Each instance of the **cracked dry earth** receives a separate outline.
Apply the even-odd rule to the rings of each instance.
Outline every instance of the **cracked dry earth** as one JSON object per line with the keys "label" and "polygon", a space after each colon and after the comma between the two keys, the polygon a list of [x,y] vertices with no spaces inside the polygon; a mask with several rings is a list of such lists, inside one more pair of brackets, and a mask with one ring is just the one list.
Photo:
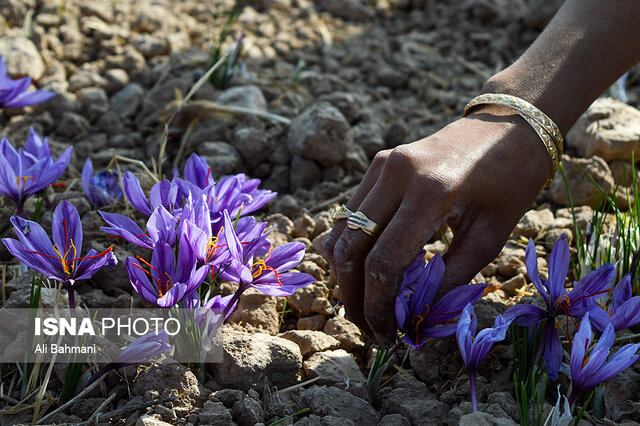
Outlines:
{"label": "cracked dry earth", "polygon": [[[376,351],[340,309],[331,309],[340,299],[340,289],[332,279],[321,247],[332,225],[331,209],[348,198],[377,151],[424,137],[459,117],[466,102],[479,91],[487,78],[520,55],[554,13],[560,1],[484,0],[441,2],[426,0],[244,0],[237,28],[245,33],[243,69],[224,91],[205,83],[171,124],[166,154],[167,161],[181,168],[190,152],[199,153],[211,164],[216,178],[239,171],[263,180],[263,187],[280,193],[259,215],[275,227],[270,239],[276,245],[296,240],[309,247],[299,270],[313,275],[318,281],[284,300],[248,290],[223,330],[224,362],[209,366],[204,384],[180,363],[128,366],[108,375],[103,385],[47,421],[57,424],[82,424],[99,410],[98,424],[137,425],[264,425],[287,417],[281,424],[312,425],[355,425],[514,424],[519,421],[512,385],[512,348],[508,340],[494,347],[478,374],[478,400],[491,403],[485,412],[470,414],[469,383],[453,337],[430,341],[417,353],[400,348],[383,380],[375,400],[370,401],[363,383]],[[233,1],[150,0],[1,0],[0,5],[0,52],[8,63],[10,75],[30,75],[39,87],[55,91],[58,95],[41,106],[3,111],[0,116],[0,132],[15,144],[24,143],[30,126],[49,137],[54,156],[73,143],[73,159],[61,180],[68,185],[51,193],[52,204],[68,199],[79,209],[87,242],[99,252],[110,244],[99,229],[103,221],[84,197],[78,180],[83,162],[90,155],[97,170],[107,165],[115,153],[153,165],[166,118],[211,64],[207,52],[233,6]],[[605,189],[625,202],[622,186],[615,191],[625,166],[619,158],[620,143],[630,152],[640,144],[638,70],[631,70],[627,104],[606,98],[597,101],[568,134],[564,166],[577,210],[577,223],[584,231],[592,217],[593,186],[582,177],[581,166]],[[475,308],[481,328],[491,324],[494,317],[515,303],[534,299],[524,263],[526,241],[534,238],[543,275],[551,244],[564,232],[571,241],[574,229],[564,185],[559,174],[519,223],[499,256],[474,279],[490,283],[490,291]],[[113,272],[101,272],[78,288],[80,302],[92,307],[139,307],[122,261]],[[608,383],[605,393],[607,417],[615,422],[639,422],[640,366],[635,366]],[[2,307],[27,307],[31,280],[16,274],[15,262],[2,246],[0,256],[6,276]],[[0,424],[30,423],[32,411],[12,412],[9,400],[0,401]],[[239,107],[287,118],[277,121],[251,114],[224,113],[216,105]],[[445,229],[439,239],[427,243],[427,257],[444,251],[452,233]],[[55,368],[49,384],[52,394],[60,391],[65,369]],[[15,366],[1,365],[3,389],[8,390]],[[135,247],[122,243],[114,248],[119,259],[135,254]],[[40,222],[50,228],[51,212],[47,211]],[[221,294],[234,292],[233,284],[222,284]],[[7,397],[20,398],[16,389]],[[128,209],[123,202],[113,210]],[[27,215],[35,204],[26,204]]]}

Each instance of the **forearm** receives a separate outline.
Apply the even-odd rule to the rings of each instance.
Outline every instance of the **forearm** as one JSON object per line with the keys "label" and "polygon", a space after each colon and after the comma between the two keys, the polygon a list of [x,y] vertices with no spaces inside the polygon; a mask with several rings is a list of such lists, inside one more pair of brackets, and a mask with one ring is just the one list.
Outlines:
{"label": "forearm", "polygon": [[636,0],[567,0],[541,35],[514,64],[492,77],[484,87],[483,92],[512,94],[531,102],[554,120],[564,135],[577,119],[600,94],[620,76],[640,60],[640,2]]}

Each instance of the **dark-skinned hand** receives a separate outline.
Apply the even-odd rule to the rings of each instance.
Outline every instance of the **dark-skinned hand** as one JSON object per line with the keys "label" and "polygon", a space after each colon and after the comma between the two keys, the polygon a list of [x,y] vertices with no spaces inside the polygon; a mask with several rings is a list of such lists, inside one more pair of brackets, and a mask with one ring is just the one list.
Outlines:
{"label": "dark-skinned hand", "polygon": [[402,281],[403,271],[416,257],[422,248],[446,222],[453,229],[454,237],[444,257],[446,272],[440,295],[458,285],[465,285],[487,264],[497,256],[515,225],[531,205],[550,173],[550,161],[544,146],[535,133],[521,117],[505,114],[499,107],[489,107],[453,123],[427,138],[377,153],[356,192],[346,205],[352,211],[361,211],[382,228],[378,235],[370,236],[358,229],[347,228],[345,220],[337,221],[325,245],[333,276],[337,280],[348,317],[370,336],[374,336],[380,345],[389,346],[395,342],[397,328],[394,311],[396,297]]}

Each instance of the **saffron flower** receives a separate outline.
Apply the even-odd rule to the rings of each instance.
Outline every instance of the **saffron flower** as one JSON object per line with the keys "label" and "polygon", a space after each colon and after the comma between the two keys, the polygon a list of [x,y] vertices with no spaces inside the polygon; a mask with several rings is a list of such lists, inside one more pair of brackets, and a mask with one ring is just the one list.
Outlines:
{"label": "saffron flower", "polygon": [[574,336],[571,352],[570,367],[572,386],[572,391],[568,401],[572,407],[580,393],[597,385],[617,375],[635,362],[638,358],[637,352],[640,348],[640,344],[628,344],[619,349],[614,355],[607,359],[615,338],[615,332],[613,324],[608,324],[600,338],[593,348],[588,350],[593,341],[593,335],[588,312],[583,318],[578,331]]}
{"label": "saffron flower", "polygon": [[209,266],[202,266],[197,269],[197,261],[194,251],[185,238],[181,238],[177,258],[171,245],[163,241],[156,243],[153,250],[151,262],[147,262],[140,255],[136,258],[128,257],[125,263],[131,282],[134,288],[144,299],[161,307],[171,307],[192,294],[204,281],[209,271]]}
{"label": "saffron flower", "polygon": [[48,142],[48,137],[45,137],[44,140],[37,134],[33,127],[30,127],[30,133],[28,138],[25,144],[25,151],[40,160],[44,159],[52,163],[52,156]]}
{"label": "saffron flower", "polygon": [[1,239],[9,252],[30,268],[42,274],[48,278],[62,282],[66,287],[69,293],[70,308],[74,311],[75,305],[73,293],[73,285],[77,281],[89,278],[102,267],[106,266],[110,268],[117,264],[117,260],[112,251],[112,246],[100,253],[93,249],[89,250],[85,256],[80,256],[83,240],[82,226],[78,212],[72,204],[67,201],[62,201],[56,208],[52,216],[52,242],[40,224],[17,216],[12,216],[11,221],[19,240],[8,238]]}
{"label": "saffron flower", "polygon": [[607,305],[602,302],[609,298],[605,296],[601,299],[599,307],[595,308],[589,312],[592,326],[601,333],[604,331],[608,324],[612,324],[616,332],[640,323],[640,296],[632,297],[631,278],[629,273],[614,287],[611,303]]}
{"label": "saffron flower", "polygon": [[125,171],[123,177],[123,183],[124,191],[128,199],[133,206],[135,208],[146,216],[150,216],[157,207],[162,206],[173,214],[175,210],[181,211],[182,203],[182,199],[179,195],[180,189],[178,185],[167,180],[156,183],[151,189],[149,199],[145,194],[141,186],[139,179],[131,172]]}
{"label": "saffron flower", "polygon": [[480,363],[487,355],[494,343],[504,340],[508,328],[513,320],[513,318],[506,319],[500,314],[496,319],[493,327],[484,329],[476,335],[477,321],[472,304],[468,304],[463,310],[457,323],[456,334],[457,343],[470,380],[471,397],[473,412],[477,411],[476,390],[475,382],[477,369]]}
{"label": "saffron flower", "polygon": [[70,147],[54,162],[50,155],[48,144],[45,139],[44,143],[38,145],[33,130],[28,143],[29,151],[20,148],[17,152],[9,141],[3,138],[0,144],[0,192],[10,197],[17,205],[19,214],[21,214],[24,203],[29,197],[39,192],[55,182],[68,166],[73,147]]}
{"label": "saffron flower", "polygon": [[405,270],[403,282],[399,294],[396,299],[395,313],[397,322],[400,330],[405,333],[402,340],[416,350],[420,349],[429,338],[450,336],[456,332],[456,319],[468,304],[475,304],[481,297],[487,286],[486,284],[476,284],[460,286],[452,290],[435,303],[433,301],[439,289],[443,279],[445,270],[444,262],[439,255],[435,255],[426,266],[421,256]]}
{"label": "saffron flower", "polygon": [[308,274],[288,271],[300,263],[304,255],[305,244],[297,242],[287,243],[269,251],[265,258],[256,259],[255,257],[264,247],[266,234],[261,233],[266,224],[258,224],[253,230],[248,232],[247,236],[253,234],[254,238],[246,240],[247,244],[242,244],[235,231],[228,211],[224,210],[223,215],[223,230],[227,251],[226,257],[222,261],[224,270],[221,274],[222,278],[234,281],[241,285],[232,304],[246,288],[252,287],[268,295],[275,296],[288,296],[292,294],[298,289],[316,282],[315,278]]}
{"label": "saffron flower", "polygon": [[258,189],[260,179],[247,179],[244,174],[231,175],[223,178],[215,184],[212,175],[212,169],[204,158],[193,153],[186,161],[184,171],[184,179],[203,190],[209,190],[208,200],[213,222],[222,219],[222,212],[225,208],[232,217],[251,213],[259,209],[276,196],[277,194],[269,190]]}
{"label": "saffron flower", "polygon": [[119,367],[144,362],[160,354],[168,351],[174,348],[168,343],[169,336],[165,329],[157,331],[153,331],[136,339],[124,348],[122,352],[114,360],[112,364]]}
{"label": "saffron flower", "polygon": [[169,339],[168,333],[163,329],[158,331],[153,331],[136,339],[124,348],[120,354],[110,363],[104,366],[89,378],[88,382],[84,385],[85,387],[96,381],[100,377],[113,369],[144,362],[173,349],[172,345],[168,343]]}
{"label": "saffron flower", "polygon": [[17,108],[39,104],[53,97],[55,93],[45,90],[37,90],[30,92],[25,91],[31,86],[32,81],[30,77],[25,77],[15,80],[11,79],[7,74],[7,66],[0,55],[0,108]]}
{"label": "saffron flower", "polygon": [[94,175],[93,165],[91,159],[87,158],[82,171],[82,185],[85,195],[90,202],[97,207],[101,207],[113,204],[123,196],[122,190],[119,185],[118,177],[118,173],[106,170]]}
{"label": "saffron flower", "polygon": [[556,326],[556,321],[561,315],[566,315],[567,321],[582,317],[587,312],[597,307],[596,298],[608,291],[615,276],[615,270],[612,265],[607,264],[590,273],[578,282],[574,282],[574,289],[569,293],[564,286],[569,267],[569,247],[563,234],[555,244],[550,255],[549,266],[549,280],[540,279],[538,270],[535,246],[531,239],[526,250],[526,268],[529,276],[545,302],[545,308],[526,304],[520,304],[510,308],[505,312],[504,316],[515,316],[517,324],[523,326],[532,326],[546,320],[542,336],[542,345],[544,352],[547,374],[552,380],[556,380],[562,363],[563,350]]}

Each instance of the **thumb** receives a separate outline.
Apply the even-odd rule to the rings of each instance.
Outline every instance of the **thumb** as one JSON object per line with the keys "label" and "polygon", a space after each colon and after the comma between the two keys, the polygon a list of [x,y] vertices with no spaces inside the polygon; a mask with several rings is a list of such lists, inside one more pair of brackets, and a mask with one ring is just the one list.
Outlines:
{"label": "thumb", "polygon": [[[499,254],[502,247],[508,238],[508,234],[503,238],[491,229],[494,229],[484,221],[478,220],[473,223],[466,229],[461,232],[456,233],[449,248],[443,256],[445,271],[443,282],[436,298],[438,299],[456,287],[467,284],[488,264]],[[492,237],[487,238],[488,234]]]}

